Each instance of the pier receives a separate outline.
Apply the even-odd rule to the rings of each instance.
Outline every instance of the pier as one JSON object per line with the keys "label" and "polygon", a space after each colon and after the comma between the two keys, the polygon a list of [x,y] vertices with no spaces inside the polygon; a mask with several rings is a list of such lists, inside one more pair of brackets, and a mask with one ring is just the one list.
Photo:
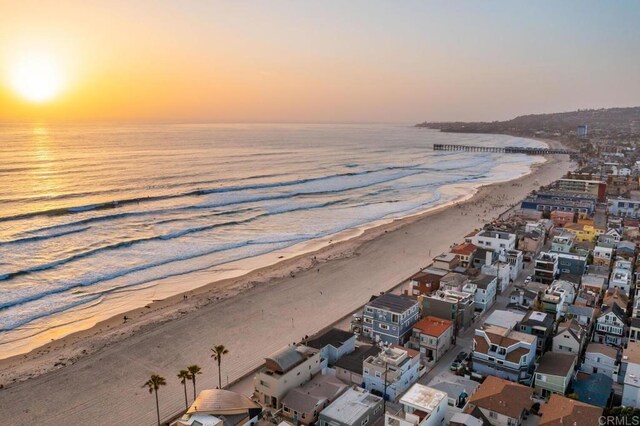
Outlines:
{"label": "pier", "polygon": [[499,153],[519,154],[536,155],[547,155],[551,154],[560,155],[573,155],[578,153],[576,151],[567,149],[544,148],[526,147],[516,147],[510,146],[502,147],[480,146],[459,145],[453,144],[434,144],[432,148],[436,151],[457,151],[476,152]]}

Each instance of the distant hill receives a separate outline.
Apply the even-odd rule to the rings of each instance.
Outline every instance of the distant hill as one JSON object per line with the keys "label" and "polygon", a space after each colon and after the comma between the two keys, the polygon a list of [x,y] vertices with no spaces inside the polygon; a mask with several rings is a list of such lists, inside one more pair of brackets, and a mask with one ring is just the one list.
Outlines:
{"label": "distant hill", "polygon": [[415,126],[435,129],[439,129],[444,132],[481,133],[499,133],[528,136],[535,135],[562,137],[576,136],[577,125],[587,125],[589,130],[589,137],[595,137],[629,139],[635,139],[640,138],[640,107],[594,109],[557,113],[523,115],[507,121],[479,122],[423,122]]}

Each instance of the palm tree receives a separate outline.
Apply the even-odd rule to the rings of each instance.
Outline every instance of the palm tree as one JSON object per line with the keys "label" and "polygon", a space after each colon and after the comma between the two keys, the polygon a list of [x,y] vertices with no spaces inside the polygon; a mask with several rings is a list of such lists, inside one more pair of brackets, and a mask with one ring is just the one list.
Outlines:
{"label": "palm tree", "polygon": [[156,374],[152,374],[147,382],[144,383],[142,387],[147,387],[150,393],[155,393],[156,406],[157,416],[157,422],[158,426],[160,426],[160,414],[159,409],[158,390],[160,387],[166,385],[166,381],[165,378]]}
{"label": "palm tree", "polygon": [[197,365],[192,365],[188,367],[187,366],[187,370],[190,375],[190,380],[191,378],[193,385],[194,399],[195,401],[196,395],[196,375],[198,374],[202,374],[201,368]]}
{"label": "palm tree", "polygon": [[180,383],[182,383],[184,387],[184,390],[185,404],[187,410],[188,408],[187,385],[186,387],[187,380],[191,380],[191,375],[189,371],[187,370],[180,370],[180,371],[177,376],[180,380]]}
{"label": "palm tree", "polygon": [[222,389],[221,380],[221,364],[223,356],[227,354],[228,352],[224,345],[215,345],[215,346],[211,348],[212,352],[213,352],[211,356],[215,360],[217,361],[218,368],[219,388]]}

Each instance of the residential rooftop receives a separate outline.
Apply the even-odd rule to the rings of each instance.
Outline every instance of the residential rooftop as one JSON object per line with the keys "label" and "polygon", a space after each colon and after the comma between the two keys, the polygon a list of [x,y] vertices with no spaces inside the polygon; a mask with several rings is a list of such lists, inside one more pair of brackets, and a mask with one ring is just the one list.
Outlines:
{"label": "residential rooftop", "polygon": [[431,316],[427,316],[415,324],[414,323],[413,329],[419,329],[422,334],[424,334],[437,337],[441,335],[448,329],[452,327],[452,321]]}
{"label": "residential rooftop", "polygon": [[390,293],[386,293],[379,296],[367,304],[367,306],[385,310],[396,313],[402,313],[408,310],[417,304],[417,301],[407,296]]}
{"label": "residential rooftop", "polygon": [[475,406],[518,419],[525,409],[530,409],[534,402],[532,399],[533,393],[533,389],[527,386],[522,385],[503,379],[493,376],[487,376],[484,382],[478,388],[475,394],[471,396],[469,402]]}
{"label": "residential rooftop", "polygon": [[402,404],[427,413],[430,413],[435,410],[443,399],[447,398],[447,394],[445,392],[417,383],[416,383],[401,397],[400,402]]}
{"label": "residential rooftop", "polygon": [[382,401],[382,398],[372,394],[365,390],[360,388],[355,387],[347,390],[344,394],[339,397],[321,412],[321,415],[340,423],[347,424],[352,424],[361,417],[369,410]]}
{"label": "residential rooftop", "polygon": [[574,366],[576,361],[576,356],[571,354],[547,351],[539,360],[539,364],[535,372],[538,373],[559,376],[567,376]]}
{"label": "residential rooftop", "polygon": [[555,394],[552,394],[549,400],[540,407],[540,421],[538,426],[569,426],[573,425],[578,426],[598,426],[600,416],[602,416],[603,409],[578,401]]}
{"label": "residential rooftop", "polygon": [[309,339],[305,342],[307,346],[312,347],[316,349],[321,349],[326,346],[330,345],[336,348],[341,347],[344,343],[353,338],[356,334],[335,328],[331,328],[323,334],[313,338]]}

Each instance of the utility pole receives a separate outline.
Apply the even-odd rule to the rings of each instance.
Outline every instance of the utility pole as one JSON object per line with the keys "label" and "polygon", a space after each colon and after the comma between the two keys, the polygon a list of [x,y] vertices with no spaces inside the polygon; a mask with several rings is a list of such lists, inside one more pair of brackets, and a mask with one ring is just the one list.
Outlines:
{"label": "utility pole", "polygon": [[385,361],[384,382],[383,403],[383,415],[385,415],[386,411],[387,390],[387,379],[388,363],[387,358],[385,353]]}

